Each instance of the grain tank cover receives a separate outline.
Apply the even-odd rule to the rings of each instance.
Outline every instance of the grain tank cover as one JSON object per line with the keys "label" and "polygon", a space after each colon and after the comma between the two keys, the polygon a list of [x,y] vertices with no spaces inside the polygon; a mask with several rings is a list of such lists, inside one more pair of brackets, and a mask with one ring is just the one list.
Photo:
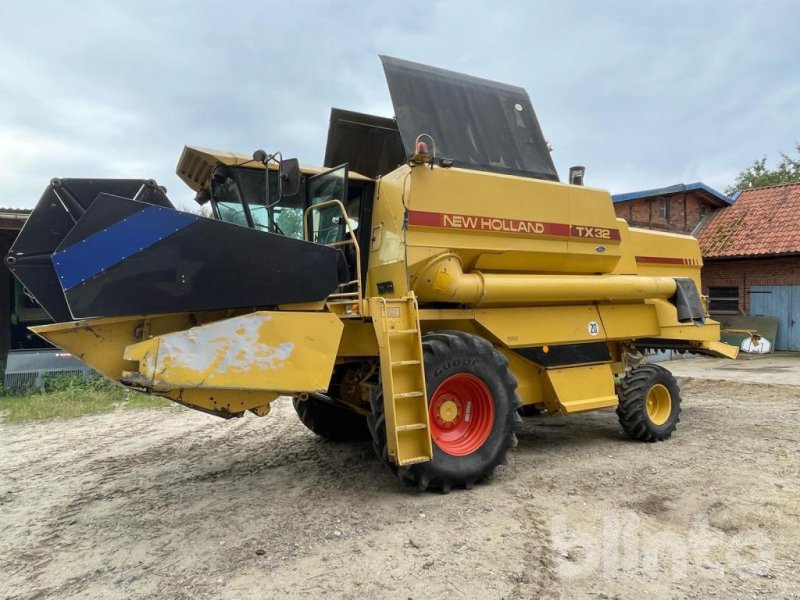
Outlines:
{"label": "grain tank cover", "polygon": [[381,56],[401,137],[408,157],[415,155],[415,141],[420,134],[428,134],[434,139],[437,157],[452,159],[455,166],[479,170],[511,174],[558,182],[558,175],[528,95],[522,88],[385,56]]}
{"label": "grain tank cover", "polygon": [[352,170],[372,178],[384,175],[392,171],[406,160],[405,152],[397,126],[393,119],[332,108],[324,165],[328,168],[333,168],[347,162]]}

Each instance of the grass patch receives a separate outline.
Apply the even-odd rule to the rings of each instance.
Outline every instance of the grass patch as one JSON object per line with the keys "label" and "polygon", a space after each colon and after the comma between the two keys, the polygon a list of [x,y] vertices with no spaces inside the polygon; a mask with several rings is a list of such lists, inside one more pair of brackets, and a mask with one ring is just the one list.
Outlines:
{"label": "grass patch", "polygon": [[60,418],[67,419],[110,412],[118,408],[148,408],[170,406],[171,402],[162,398],[128,390],[103,378],[93,378],[87,379],[71,374],[47,377],[43,391],[30,391],[15,393],[0,392],[0,417],[4,422],[11,423],[39,421]]}

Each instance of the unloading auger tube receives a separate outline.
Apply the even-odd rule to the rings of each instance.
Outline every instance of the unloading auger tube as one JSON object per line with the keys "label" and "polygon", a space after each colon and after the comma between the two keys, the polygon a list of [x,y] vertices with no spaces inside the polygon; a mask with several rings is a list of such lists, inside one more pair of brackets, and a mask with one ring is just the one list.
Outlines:
{"label": "unloading auger tube", "polygon": [[464,272],[460,257],[451,253],[434,258],[417,271],[412,288],[422,302],[455,302],[475,307],[488,304],[567,303],[581,303],[627,301],[671,298],[678,288],[675,279],[668,277],[651,277],[636,275],[557,275],[484,273],[479,271]]}

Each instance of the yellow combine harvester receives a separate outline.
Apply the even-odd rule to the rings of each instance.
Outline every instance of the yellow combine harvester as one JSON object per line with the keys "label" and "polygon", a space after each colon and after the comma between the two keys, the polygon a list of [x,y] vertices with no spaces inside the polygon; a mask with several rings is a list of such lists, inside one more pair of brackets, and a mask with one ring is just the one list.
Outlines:
{"label": "yellow combine harvester", "polygon": [[154,181],[53,179],[9,254],[6,263],[57,322],[34,330],[120,384],[226,418],[249,412],[265,416],[276,397],[290,395],[301,421],[315,433],[333,440],[373,439],[378,456],[401,478],[424,488],[468,487],[490,475],[516,441],[514,430],[521,412],[564,414],[616,407],[624,431],[648,443],[668,438],[677,426],[681,400],[675,379],[663,368],[641,362],[644,350],[666,348],[734,357],[736,350],[719,342],[719,324],[708,319],[705,299],[699,295],[701,259],[697,242],[692,237],[634,229],[616,217],[608,192],[560,183],[527,94],[523,89],[390,58],[382,58],[397,118],[390,119],[333,109],[324,169],[303,168],[295,161],[258,151],[252,157],[191,147],[185,148],[176,172],[213,211],[213,219],[174,210],[162,189]]}

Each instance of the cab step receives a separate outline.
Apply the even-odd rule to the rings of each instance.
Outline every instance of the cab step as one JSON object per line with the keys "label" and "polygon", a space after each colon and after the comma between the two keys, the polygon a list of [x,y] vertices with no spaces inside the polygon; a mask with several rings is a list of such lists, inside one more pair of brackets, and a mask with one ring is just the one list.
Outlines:
{"label": "cab step", "polygon": [[392,366],[394,367],[407,366],[413,366],[421,364],[422,363],[418,360],[405,360],[401,361],[396,361],[392,362]]}

